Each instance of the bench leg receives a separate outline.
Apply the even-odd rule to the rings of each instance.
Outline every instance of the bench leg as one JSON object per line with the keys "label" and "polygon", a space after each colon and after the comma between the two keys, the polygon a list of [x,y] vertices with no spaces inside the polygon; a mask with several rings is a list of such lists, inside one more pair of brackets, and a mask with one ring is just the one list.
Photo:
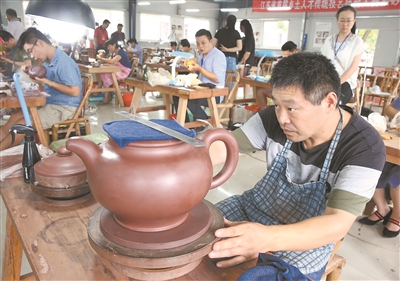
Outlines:
{"label": "bench leg", "polygon": [[22,245],[19,238],[16,230],[11,220],[9,213],[7,211],[6,224],[6,231],[4,252],[3,261],[2,280],[7,280],[20,281],[20,274],[22,259]]}

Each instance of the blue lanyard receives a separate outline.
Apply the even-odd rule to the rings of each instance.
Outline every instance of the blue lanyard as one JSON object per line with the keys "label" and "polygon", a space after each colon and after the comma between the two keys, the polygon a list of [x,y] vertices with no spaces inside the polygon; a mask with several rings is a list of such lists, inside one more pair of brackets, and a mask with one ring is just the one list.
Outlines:
{"label": "blue lanyard", "polygon": [[346,41],[348,37],[351,33],[352,32],[350,32],[341,43],[338,49],[336,49],[336,45],[338,40],[339,35],[336,36],[336,38],[334,48],[334,53],[335,59],[337,58],[337,54],[341,48],[344,42]]}

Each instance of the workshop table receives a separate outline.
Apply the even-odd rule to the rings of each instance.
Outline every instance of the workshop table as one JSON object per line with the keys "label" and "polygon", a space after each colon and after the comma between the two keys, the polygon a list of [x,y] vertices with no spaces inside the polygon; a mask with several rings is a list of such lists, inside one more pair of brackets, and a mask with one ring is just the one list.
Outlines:
{"label": "workshop table", "polygon": [[[227,96],[229,92],[229,88],[216,88],[212,89],[204,88],[194,89],[190,88],[161,85],[152,86],[147,82],[133,78],[125,78],[125,84],[135,88],[130,111],[131,110],[134,114],[141,112],[160,110],[165,110],[165,119],[169,119],[170,113],[170,107],[171,101],[170,96],[175,96],[179,97],[179,101],[176,120],[182,125],[189,128],[201,125],[205,125],[199,122],[195,122],[185,123],[185,117],[187,108],[188,100],[194,99],[207,98],[211,119],[211,125],[216,128],[220,127],[220,119],[219,119],[217,106],[215,98],[217,96]],[[139,108],[139,103],[142,96],[147,91],[157,91],[162,94],[164,105],[162,106]]]}
{"label": "workshop table", "polygon": [[261,88],[270,89],[270,84],[267,82],[257,81],[253,79],[246,77],[241,77],[239,83],[239,84],[248,85],[252,86],[253,90],[253,99],[255,99],[256,103],[259,104],[260,104],[257,99],[257,88]]}
{"label": "workshop table", "polygon": [[101,81],[100,74],[103,73],[107,73],[111,74],[112,79],[113,83],[112,87],[108,88],[92,88],[91,93],[107,92],[114,91],[115,91],[116,95],[116,104],[120,103],[120,106],[124,106],[124,104],[123,100],[119,86],[119,84],[115,75],[116,72],[120,72],[121,70],[118,66],[114,65],[104,64],[98,67],[95,67],[78,63],[78,66],[81,72],[84,72],[90,74],[95,74],[96,76],[97,81]]}
{"label": "workshop table", "polygon": [[[36,128],[39,140],[44,146],[49,147],[49,144],[45,135],[40,118],[38,114],[37,108],[46,104],[46,96],[39,94],[34,96],[25,96],[25,101],[28,108],[30,112],[30,115],[32,119],[32,125]],[[21,108],[18,98],[13,96],[8,96],[0,95],[0,108]]]}
{"label": "workshop table", "polygon": [[[42,197],[32,192],[29,185],[21,177],[8,179],[1,183],[0,190],[4,203],[7,209],[5,249],[3,259],[3,273],[2,280],[20,280],[20,271],[23,249],[33,272],[24,280],[98,280],[132,280],[118,272],[107,259],[100,257],[90,246],[87,236],[87,223],[93,212],[100,206],[93,198],[81,204],[69,207],[52,207],[42,200]],[[191,272],[174,280],[236,280],[241,273],[255,264],[255,260],[233,267],[225,269],[216,268],[214,262],[205,256],[199,266]]]}

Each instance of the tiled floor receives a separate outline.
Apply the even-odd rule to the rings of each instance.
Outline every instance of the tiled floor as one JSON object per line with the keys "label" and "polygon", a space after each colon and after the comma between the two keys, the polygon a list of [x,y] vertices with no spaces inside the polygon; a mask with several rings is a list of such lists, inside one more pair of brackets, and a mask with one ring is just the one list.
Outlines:
{"label": "tiled floor", "polygon": [[[382,233],[383,225],[380,223],[372,227],[363,226],[355,222],[339,249],[338,254],[346,258],[347,262],[341,275],[341,280],[400,280],[400,266],[399,245],[400,237],[388,239],[382,237]],[[266,173],[265,155],[264,151],[240,156],[239,163],[235,172],[231,178],[221,186],[209,192],[206,198],[211,202],[215,203],[233,194],[240,194],[244,191],[253,187],[256,182]],[[95,112],[89,112],[88,116],[91,121],[92,133],[102,132],[102,123],[120,118],[113,112],[121,110],[127,110],[112,104],[99,106]],[[1,254],[4,249],[5,210],[3,202],[1,200]],[[243,109],[236,109],[236,115],[237,121],[242,121],[249,117],[253,114]],[[157,118],[163,118],[163,111],[158,112],[146,113],[141,113],[142,117]],[[31,271],[28,263],[25,258],[23,262],[22,275]],[[160,102],[160,100],[148,94],[146,103],[155,103]],[[215,167],[216,173],[220,167]]]}

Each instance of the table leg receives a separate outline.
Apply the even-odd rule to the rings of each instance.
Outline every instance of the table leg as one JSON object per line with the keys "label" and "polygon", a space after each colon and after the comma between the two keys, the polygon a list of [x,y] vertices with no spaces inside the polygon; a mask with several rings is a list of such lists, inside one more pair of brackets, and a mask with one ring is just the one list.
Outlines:
{"label": "table leg", "polygon": [[210,111],[210,115],[212,119],[212,125],[214,128],[218,128],[221,126],[219,117],[218,112],[216,101],[215,97],[210,97],[212,98],[207,98],[208,104]]}
{"label": "table leg", "polygon": [[260,104],[257,96],[257,87],[255,86],[253,86],[253,97],[258,105]]}
{"label": "table leg", "polygon": [[45,147],[49,147],[49,144],[44,132],[40,119],[39,115],[38,114],[37,107],[29,107],[33,123],[33,126],[36,128],[38,136],[40,141]]}
{"label": "table leg", "polygon": [[111,75],[113,81],[113,85],[115,89],[116,95],[117,96],[116,99],[116,104],[120,103],[120,106],[124,106],[124,105],[121,93],[119,86],[119,84],[116,78],[115,73],[112,72]]}
{"label": "table leg", "polygon": [[22,259],[22,245],[19,238],[16,230],[13,224],[10,216],[7,211],[6,222],[5,245],[4,250],[2,276],[2,280],[15,280],[20,281],[20,274]]}
{"label": "table leg", "polygon": [[162,95],[164,104],[165,106],[165,119],[169,119],[171,112],[171,105],[172,103],[171,98],[173,97],[167,94],[159,93]]}
{"label": "table leg", "polygon": [[[142,94],[143,90],[141,88],[137,87],[135,87],[134,90],[134,94],[129,111],[131,113],[136,114],[137,111],[139,106],[140,100],[142,98]],[[133,113],[132,111],[133,108]]]}
{"label": "table leg", "polygon": [[183,127],[185,123],[186,112],[187,110],[188,99],[186,98],[180,97],[179,100],[178,106],[177,117],[176,121],[182,125]]}

